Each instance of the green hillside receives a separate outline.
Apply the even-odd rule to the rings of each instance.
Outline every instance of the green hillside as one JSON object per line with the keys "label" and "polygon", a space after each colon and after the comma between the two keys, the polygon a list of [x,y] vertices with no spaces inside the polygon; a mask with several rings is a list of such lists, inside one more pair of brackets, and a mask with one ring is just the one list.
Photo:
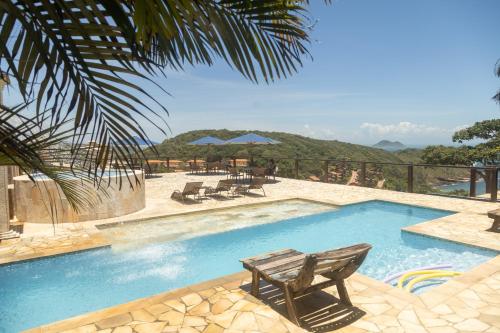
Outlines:
{"label": "green hillside", "polygon": [[[326,175],[325,163],[317,160],[324,159],[347,161],[362,161],[400,163],[421,163],[421,149],[408,149],[392,152],[367,146],[347,143],[334,140],[321,140],[305,137],[300,135],[280,132],[248,131],[232,131],[224,130],[197,130],[184,133],[163,142],[157,146],[160,158],[167,158],[181,160],[189,160],[194,158],[212,161],[233,157],[249,158],[252,154],[255,164],[266,167],[268,158],[277,159],[278,175],[285,177],[295,177],[295,158],[313,160],[301,160],[299,164],[299,179],[325,179]],[[365,185],[403,191],[407,190],[407,166],[368,164],[366,168],[366,181]],[[432,185],[438,185],[441,178],[459,178],[464,176],[464,170],[422,167],[414,167],[414,190],[421,193],[436,192]],[[192,146],[187,143],[208,135],[226,140],[248,133],[254,133],[280,141],[278,145],[257,145],[253,146],[243,145],[203,146]],[[346,184],[353,180],[353,174],[360,173],[361,167],[360,163],[336,163],[330,162],[328,166],[328,180],[335,183]],[[158,158],[154,154],[149,153],[150,158]]]}
{"label": "green hillside", "polygon": [[249,155],[271,157],[275,156],[292,158],[296,157],[303,158],[327,158],[341,160],[366,160],[392,162],[401,162],[401,159],[392,153],[383,150],[370,147],[342,142],[334,140],[322,140],[314,139],[294,134],[279,132],[247,131],[233,131],[225,130],[200,130],[187,132],[167,140],[156,146],[160,155],[175,158],[191,158],[195,156],[202,158],[206,157],[209,150],[206,146],[193,146],[186,144],[204,136],[211,135],[225,140],[248,133],[254,133],[280,141],[282,144],[272,145],[258,145],[251,147],[244,145],[236,145],[214,146],[210,147],[210,151],[213,155],[226,156],[233,156],[244,157]]}

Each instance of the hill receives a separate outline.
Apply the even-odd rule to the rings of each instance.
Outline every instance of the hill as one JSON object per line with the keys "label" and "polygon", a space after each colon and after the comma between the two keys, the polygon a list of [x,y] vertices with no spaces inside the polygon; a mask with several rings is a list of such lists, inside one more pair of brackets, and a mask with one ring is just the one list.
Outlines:
{"label": "hill", "polygon": [[[284,177],[295,177],[295,170],[294,158],[311,159],[299,161],[299,178],[304,179],[316,180],[325,178],[325,164],[317,159],[327,159],[343,161],[362,161],[400,163],[421,163],[421,154],[422,150],[409,148],[392,152],[376,148],[333,140],[322,140],[305,137],[300,135],[280,132],[252,131],[232,131],[224,129],[220,130],[199,130],[187,132],[166,140],[156,146],[161,158],[166,158],[184,160],[190,160],[194,157],[205,160],[214,161],[229,157],[248,158],[252,154],[255,164],[266,167],[268,158],[277,158],[278,174]],[[366,171],[366,186],[405,191],[407,187],[407,167],[403,165],[368,164]],[[462,177],[463,170],[459,170],[428,167],[415,167],[414,174],[414,188],[417,193],[435,192],[434,186],[440,183],[439,179],[445,177]],[[254,133],[280,141],[278,145],[253,145],[192,146],[188,143],[205,136],[212,136],[225,140],[249,133]],[[328,169],[329,181],[344,184],[351,183],[356,184],[360,169],[360,163],[338,163],[330,162]],[[149,153],[152,158],[157,158],[153,154]]]}
{"label": "hill", "polygon": [[[243,157],[251,155],[269,157],[287,157],[292,158],[296,157],[309,158],[327,158],[339,160],[363,160],[391,162],[402,162],[397,156],[391,153],[370,147],[333,140],[322,140],[305,137],[300,135],[280,132],[250,131],[232,131],[223,129],[221,130],[199,130],[187,132],[167,140],[156,146],[161,156],[168,156],[172,158],[191,158],[194,156],[205,158],[210,150],[210,155],[218,155],[212,157],[233,156]],[[280,141],[282,144],[272,145],[256,145],[251,147],[247,145],[235,145],[213,146],[209,147],[203,146],[194,146],[188,145],[188,143],[204,136],[210,135],[225,140],[248,133],[254,133]]]}
{"label": "hill", "polygon": [[403,150],[407,148],[405,145],[398,141],[381,140],[381,141],[372,146],[372,147],[382,149],[388,151],[396,151]]}

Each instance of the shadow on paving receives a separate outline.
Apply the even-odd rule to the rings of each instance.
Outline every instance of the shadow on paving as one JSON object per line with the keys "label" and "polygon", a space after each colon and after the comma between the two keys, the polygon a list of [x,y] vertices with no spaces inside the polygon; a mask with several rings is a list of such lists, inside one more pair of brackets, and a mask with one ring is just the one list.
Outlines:
{"label": "shadow on paving", "polygon": [[[311,332],[329,332],[346,327],[364,316],[367,313],[356,307],[343,305],[338,298],[324,291],[318,291],[296,298],[295,301],[299,321],[302,328]],[[260,286],[260,295],[259,300],[283,316],[288,318],[286,307],[283,294],[281,290],[268,283],[261,281]],[[251,289],[251,284],[246,284],[239,287],[249,293]]]}

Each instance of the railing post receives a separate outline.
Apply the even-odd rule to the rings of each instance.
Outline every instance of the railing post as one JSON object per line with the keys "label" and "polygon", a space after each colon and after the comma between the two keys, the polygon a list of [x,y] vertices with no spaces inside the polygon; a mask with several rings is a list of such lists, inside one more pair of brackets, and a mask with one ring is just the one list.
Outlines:
{"label": "railing post", "polygon": [[325,160],[324,171],[325,174],[324,177],[323,181],[328,183],[329,181],[329,161],[327,160]]}
{"label": "railing post", "polygon": [[170,172],[170,158],[168,157],[167,156],[166,161],[167,172]]}
{"label": "railing post", "polygon": [[366,186],[366,162],[362,162],[361,164],[360,179],[360,185],[362,186]]}
{"label": "railing post", "polygon": [[471,197],[475,197],[476,195],[476,185],[477,175],[477,171],[473,166],[470,170],[470,183],[469,196]]}
{"label": "railing post", "polygon": [[493,167],[490,173],[491,179],[490,184],[491,182],[491,193],[490,195],[491,201],[497,201],[498,183],[498,169],[497,167]]}
{"label": "railing post", "polygon": [[407,192],[412,193],[413,193],[413,164],[410,164],[409,166],[408,164],[407,182]]}
{"label": "railing post", "polygon": [[295,159],[295,178],[298,179],[299,177],[299,160],[297,159]]}
{"label": "railing post", "polygon": [[234,157],[232,158],[233,164],[233,168],[236,168],[236,158]]}

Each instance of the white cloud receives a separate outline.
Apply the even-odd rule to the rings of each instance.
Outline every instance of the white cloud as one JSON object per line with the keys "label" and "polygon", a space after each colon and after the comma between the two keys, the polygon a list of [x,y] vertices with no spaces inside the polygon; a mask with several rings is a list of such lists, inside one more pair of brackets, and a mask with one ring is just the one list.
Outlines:
{"label": "white cloud", "polygon": [[375,136],[398,135],[440,135],[453,133],[454,129],[450,129],[433,126],[422,124],[417,124],[405,121],[394,124],[390,124],[370,123],[366,122],[361,124],[360,128],[363,130],[368,131],[369,134]]}
{"label": "white cloud", "polygon": [[303,129],[299,131],[299,134],[309,137],[319,139],[331,139],[335,138],[336,132],[333,130],[329,128],[322,128],[312,127],[312,126],[308,124],[304,124]]}

